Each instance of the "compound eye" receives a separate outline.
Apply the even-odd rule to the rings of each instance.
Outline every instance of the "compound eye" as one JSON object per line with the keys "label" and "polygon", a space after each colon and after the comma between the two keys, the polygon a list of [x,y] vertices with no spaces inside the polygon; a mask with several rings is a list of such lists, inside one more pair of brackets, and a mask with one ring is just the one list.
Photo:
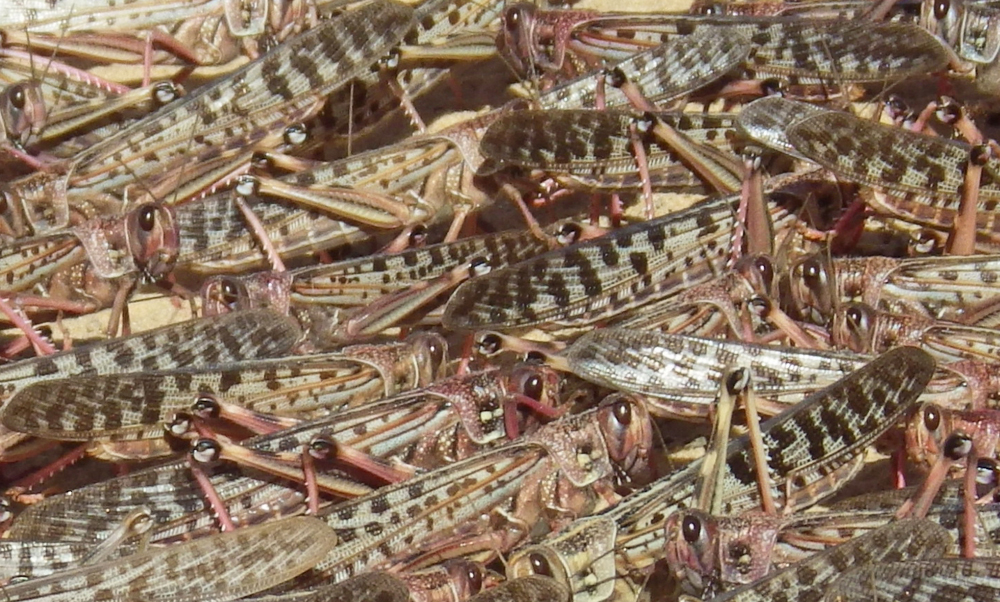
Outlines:
{"label": "compound eye", "polygon": [[622,400],[615,403],[612,409],[612,413],[617,422],[623,427],[627,427],[631,424],[633,416],[631,404],[628,401]]}
{"label": "compound eye", "polygon": [[27,95],[25,94],[24,87],[20,84],[14,84],[8,90],[8,96],[13,107],[18,110],[23,110],[26,104]]}
{"label": "compound eye", "polygon": [[928,405],[924,410],[923,415],[924,413],[923,419],[925,427],[931,432],[935,431],[940,427],[941,419],[940,409],[933,405]]}
{"label": "compound eye", "polygon": [[143,272],[152,277],[164,274],[172,264],[176,251],[176,234],[170,210],[157,204],[145,204],[138,207],[128,216],[129,248],[136,265],[142,268]]}
{"label": "compound eye", "polygon": [[770,290],[774,279],[774,271],[772,262],[764,257],[759,257],[754,260],[753,266],[756,272],[760,275],[761,279],[767,290]]}
{"label": "compound eye", "polygon": [[816,259],[808,259],[802,263],[802,277],[810,287],[819,286],[822,282],[822,268]]}
{"label": "compound eye", "polygon": [[139,209],[137,224],[144,232],[150,232],[155,228],[156,222],[156,210],[154,206],[149,205]]}
{"label": "compound eye", "polygon": [[635,464],[637,458],[636,453],[643,446],[645,418],[640,409],[636,409],[631,406],[635,402],[621,394],[616,394],[613,399],[606,398],[602,403],[598,416],[600,431],[603,437],[608,457],[615,463],[623,466]]}
{"label": "compound eye", "polygon": [[933,6],[933,11],[934,17],[938,20],[943,20],[947,16],[950,11],[951,7],[950,0],[936,0]]}
{"label": "compound eye", "polygon": [[471,593],[474,594],[478,593],[482,590],[484,578],[483,574],[479,567],[475,565],[469,567],[466,576]]}
{"label": "compound eye", "polygon": [[531,553],[528,558],[532,572],[535,574],[550,577],[554,577],[554,574],[548,560],[541,554]]}
{"label": "compound eye", "polygon": [[518,30],[526,19],[526,10],[524,7],[517,6],[509,8],[504,20],[505,26],[508,30],[513,31]]}
{"label": "compound eye", "polygon": [[544,385],[541,377],[535,374],[531,374],[525,381],[522,388],[523,394],[528,397],[537,401],[540,401],[544,392]]}
{"label": "compound eye", "polygon": [[683,518],[681,528],[682,526],[682,534],[685,540],[690,544],[697,542],[701,536],[702,530],[702,525],[700,520],[694,516],[688,515]]}
{"label": "compound eye", "polygon": [[430,338],[426,344],[427,353],[431,361],[434,366],[439,366],[444,362],[445,350],[441,341],[435,338]]}
{"label": "compound eye", "polygon": [[239,293],[237,285],[232,280],[224,279],[221,283],[221,300],[228,306],[232,308],[239,302]]}
{"label": "compound eye", "polygon": [[865,321],[865,313],[860,308],[854,307],[846,309],[846,318],[851,325],[856,328],[859,328],[863,326]]}

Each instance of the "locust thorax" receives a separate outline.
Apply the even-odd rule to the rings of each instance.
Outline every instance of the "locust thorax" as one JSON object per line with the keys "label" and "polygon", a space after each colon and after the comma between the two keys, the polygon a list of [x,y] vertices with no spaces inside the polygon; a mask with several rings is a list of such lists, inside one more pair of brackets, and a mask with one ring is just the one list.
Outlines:
{"label": "locust thorax", "polygon": [[509,389],[547,406],[554,407],[559,403],[562,381],[559,373],[545,366],[525,363],[515,366],[511,372]]}
{"label": "locust thorax", "polygon": [[15,180],[4,186],[0,208],[0,217],[4,224],[4,231],[10,231],[14,237],[46,234],[67,227],[73,221],[86,221],[91,215],[79,215],[75,211],[71,213],[67,200],[68,179],[63,175],[44,172],[36,172]]}

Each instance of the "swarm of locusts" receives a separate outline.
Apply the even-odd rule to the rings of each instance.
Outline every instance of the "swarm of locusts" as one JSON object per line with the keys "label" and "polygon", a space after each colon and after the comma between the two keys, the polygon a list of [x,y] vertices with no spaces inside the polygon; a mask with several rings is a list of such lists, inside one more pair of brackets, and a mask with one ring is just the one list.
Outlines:
{"label": "swarm of locusts", "polygon": [[[1000,116],[1000,6],[992,0],[701,1],[684,12],[625,13],[485,0],[7,0],[0,12],[0,322],[11,327],[0,341],[0,592],[3,600],[440,602],[887,601],[991,602],[1000,599],[1000,149],[990,135]],[[140,332],[131,319],[151,295],[194,316]],[[101,337],[58,337],[73,316],[107,314]]]}

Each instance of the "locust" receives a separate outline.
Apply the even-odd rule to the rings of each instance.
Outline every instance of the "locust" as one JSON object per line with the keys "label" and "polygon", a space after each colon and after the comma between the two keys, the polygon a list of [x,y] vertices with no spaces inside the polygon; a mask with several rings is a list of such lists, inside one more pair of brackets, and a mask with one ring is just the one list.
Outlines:
{"label": "locust", "polygon": [[977,602],[994,599],[1000,589],[1000,568],[996,559],[950,559],[907,560],[857,567],[845,572],[833,580],[826,592],[825,599],[836,602],[862,598],[873,600],[891,600],[906,595],[916,600],[929,599],[945,601],[956,600],[966,600]]}
{"label": "locust", "polygon": [[[124,558],[72,569],[4,588],[11,600],[73,600],[82,597],[118,596],[124,599],[153,599],[157,597],[169,597],[176,600],[201,600],[207,593],[219,599],[233,599],[253,594],[288,580],[307,570],[336,544],[336,536],[321,522],[309,517],[296,517],[184,544],[141,552]],[[226,559],[225,567],[207,567],[204,561],[210,557]]]}
{"label": "locust", "polygon": [[832,581],[849,566],[861,566],[913,559],[933,559],[942,555],[949,541],[949,536],[943,528],[931,522],[907,520],[894,523],[812,557],[788,568],[774,573],[761,581],[738,588],[713,599],[719,601],[777,600],[784,596],[805,596],[820,599]]}
{"label": "locust", "polygon": [[271,37],[280,41],[317,23],[316,6],[306,7],[270,1],[256,4],[218,0],[184,0],[165,6],[150,2],[133,3],[127,6],[117,6],[112,2],[36,2],[32,0],[18,0],[0,21],[0,30],[4,31],[6,47],[27,46],[34,52],[53,50],[70,57],[93,58],[107,62],[144,63],[148,72],[152,62],[187,61],[199,64],[226,64],[242,54],[255,59],[266,51]]}
{"label": "locust", "polygon": [[288,312],[302,322],[309,335],[322,347],[325,341],[347,341],[377,334],[392,326],[407,323],[434,324],[440,321],[440,307],[450,291],[469,278],[533,257],[548,250],[551,245],[566,245],[587,236],[588,227],[568,220],[543,229],[546,238],[540,239],[529,231],[510,231],[465,238],[460,240],[338,262],[324,266],[313,266],[282,273],[266,272],[243,277],[219,277],[208,279],[202,288],[203,301],[208,312],[221,313],[241,308],[266,306]]}
{"label": "locust", "polygon": [[[766,103],[745,118],[748,130],[757,140],[778,150],[793,149],[793,154],[814,162],[842,177],[871,187],[879,191],[870,201],[877,211],[932,228],[950,232],[949,248],[959,254],[971,254],[971,249],[990,249],[994,239],[995,219],[994,211],[998,162],[985,143],[972,144],[925,135],[890,126],[872,123],[843,112],[823,110],[773,99],[765,99]],[[756,129],[766,130],[769,111],[792,117],[780,125],[781,133],[757,133]]]}
{"label": "locust", "polygon": [[304,418],[344,407],[355,407],[371,401],[430,384],[443,371],[448,348],[442,339],[430,334],[416,336],[411,342],[392,345],[348,347],[334,353],[282,357],[264,360],[236,361],[220,365],[118,374],[78,375],[74,379],[36,382],[19,391],[4,408],[0,420],[8,428],[35,436],[63,440],[86,440],[94,438],[111,441],[123,441],[162,436],[162,423],[170,421],[177,412],[190,411],[200,399],[229,403],[259,413]]}
{"label": "locust", "polygon": [[927,257],[896,259],[887,257],[845,258],[830,259],[820,255],[809,255],[792,263],[787,273],[789,295],[783,302],[791,313],[802,319],[821,324],[827,323],[837,309],[849,302],[860,302],[880,310],[946,320],[968,325],[993,327],[997,324],[995,302],[990,293],[996,274],[996,255],[979,255],[964,257]]}
{"label": "locust", "polygon": [[[310,581],[345,579],[365,569],[389,561],[400,545],[421,546],[433,532],[439,540],[467,518],[502,508],[532,525],[555,521],[563,512],[548,520],[537,496],[555,485],[551,478],[535,479],[554,470],[579,497],[562,499],[563,507],[575,514],[587,507],[601,508],[617,500],[610,490],[615,473],[635,475],[645,469],[645,446],[649,444],[648,416],[636,401],[625,398],[609,400],[594,413],[586,412],[548,425],[529,437],[393,486],[383,488],[368,496],[329,509],[320,514],[345,543],[315,567]],[[488,550],[510,549],[521,537],[515,529],[491,536]],[[388,507],[385,512],[371,512],[373,507]],[[611,467],[621,463],[621,473]]]}
{"label": "locust", "polygon": [[[505,25],[501,32],[506,57],[525,74],[536,69],[549,74],[567,73],[571,77],[595,68],[600,60],[619,61],[679,37],[692,36],[697,47],[699,33],[709,29],[724,47],[714,56],[721,56],[730,48],[740,48],[733,56],[743,55],[739,65],[750,78],[783,77],[796,83],[879,82],[907,76],[918,64],[927,68],[919,73],[941,71],[949,65],[950,55],[943,45],[915,24],[813,19],[788,17],[724,17],[652,14],[602,14],[584,11],[552,12],[539,11],[529,4],[517,4],[508,8],[504,16]],[[678,72],[685,75],[702,68],[697,61],[677,62]],[[719,76],[727,69],[718,69]]]}
{"label": "locust", "polygon": [[255,355],[259,357],[286,352],[299,341],[301,334],[294,322],[267,309],[234,313],[222,318],[193,320],[125,337],[112,339],[47,356],[18,362],[0,369],[0,395],[4,401],[26,386],[46,380],[92,374],[105,375],[158,369],[162,370],[188,366],[211,366]]}
{"label": "locust", "polygon": [[[386,484],[381,475],[443,467],[535,429],[538,422],[552,418],[537,410],[567,405],[556,376],[537,368],[517,368],[507,373],[493,369],[444,380],[427,387],[352,408],[331,409],[329,415],[285,425],[281,430],[243,441],[240,450],[217,439],[206,443],[204,452],[219,449],[237,460],[214,468],[206,466],[209,481],[225,508],[236,527],[301,509],[306,503],[302,460],[305,453],[316,453],[317,477],[330,476],[326,483],[345,486],[345,476],[354,475],[353,483],[359,487],[358,470],[345,474],[346,465],[336,452],[341,448],[373,459],[357,466],[362,475],[376,476],[375,483]],[[201,537],[219,530],[214,516],[199,485],[192,480],[188,460],[175,460],[167,464],[77,490],[73,495],[52,496],[23,512],[11,527],[11,535],[22,539],[105,540],[125,514],[138,504],[150,508],[156,522],[148,538],[154,542]],[[252,465],[259,460],[271,467],[272,474],[284,463],[281,482]],[[313,505],[325,507],[328,494],[321,501],[314,496]],[[327,459],[319,454],[324,450],[333,454]],[[518,409],[527,410],[523,419]],[[382,464],[380,473],[371,471]]]}
{"label": "locust", "polygon": [[[627,226],[597,238],[559,249],[473,279],[458,288],[446,306],[443,323],[448,328],[508,331],[534,326],[552,327],[591,324],[609,319],[654,301],[663,299],[710,280],[722,272],[731,254],[728,239],[734,223],[737,198],[730,196],[705,200],[681,211],[648,221]],[[787,214],[781,206],[770,206],[774,222],[779,223]]]}

